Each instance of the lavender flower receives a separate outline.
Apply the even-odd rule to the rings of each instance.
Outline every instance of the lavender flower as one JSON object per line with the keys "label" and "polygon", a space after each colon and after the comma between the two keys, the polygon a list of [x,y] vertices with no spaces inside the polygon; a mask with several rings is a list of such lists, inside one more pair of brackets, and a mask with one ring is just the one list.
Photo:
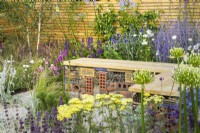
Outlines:
{"label": "lavender flower", "polygon": [[[200,37],[200,35],[196,29],[198,29],[198,23],[197,23],[193,26],[188,23],[186,18],[181,21],[171,21],[167,24],[161,24],[160,29],[157,34],[155,38],[155,42],[156,48],[159,52],[158,60],[162,62],[167,62],[169,57],[169,49],[171,49],[173,47],[181,47],[185,49],[183,50],[187,50],[189,45],[190,46],[191,46],[199,41]],[[188,38],[192,38],[192,40],[193,44],[190,43],[191,39],[188,40]]]}

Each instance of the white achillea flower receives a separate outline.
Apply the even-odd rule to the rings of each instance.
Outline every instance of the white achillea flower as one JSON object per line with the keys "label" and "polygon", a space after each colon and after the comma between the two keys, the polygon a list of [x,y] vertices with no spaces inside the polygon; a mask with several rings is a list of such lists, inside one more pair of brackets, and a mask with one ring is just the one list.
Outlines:
{"label": "white achillea flower", "polygon": [[188,38],[188,41],[191,42],[192,40],[192,38]]}
{"label": "white achillea flower", "polygon": [[146,34],[144,34],[143,37],[146,38],[149,36]]}
{"label": "white achillea flower", "polygon": [[153,37],[154,36],[154,32],[153,34],[151,30],[147,30],[147,34],[149,37]]}
{"label": "white achillea flower", "polygon": [[147,34],[149,35],[153,33],[152,32],[151,30],[147,30]]}
{"label": "white achillea flower", "polygon": [[158,49],[156,52],[156,56],[158,56],[160,53]]}
{"label": "white achillea flower", "polygon": [[30,63],[33,64],[34,64],[34,60],[31,60]]}
{"label": "white achillea flower", "polygon": [[137,35],[138,34],[134,34],[133,37],[136,37]]}
{"label": "white achillea flower", "polygon": [[24,68],[29,68],[31,66],[27,65],[23,65]]}
{"label": "white achillea flower", "polygon": [[172,40],[176,40],[177,38],[176,34],[175,36],[174,34],[172,37]]}
{"label": "white achillea flower", "polygon": [[191,51],[192,50],[192,46],[189,46],[188,49],[188,51]]}
{"label": "white achillea flower", "polygon": [[147,45],[149,43],[145,40],[143,40],[141,44],[143,45]]}

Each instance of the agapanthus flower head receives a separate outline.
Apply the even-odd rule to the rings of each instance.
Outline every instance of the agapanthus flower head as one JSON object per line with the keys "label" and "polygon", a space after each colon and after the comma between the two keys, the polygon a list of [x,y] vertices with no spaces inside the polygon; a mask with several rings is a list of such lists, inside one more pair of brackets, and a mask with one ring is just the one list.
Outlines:
{"label": "agapanthus flower head", "polygon": [[170,50],[170,58],[182,58],[184,55],[184,49],[179,47],[175,47],[171,49]]}
{"label": "agapanthus flower head", "polygon": [[200,84],[200,69],[198,68],[197,68],[190,66],[186,65],[182,65],[174,71],[173,77],[174,81],[178,83],[183,84],[190,87],[193,86],[199,86]]}
{"label": "agapanthus flower head", "polygon": [[138,70],[134,72],[133,75],[134,75],[133,82],[137,84],[147,84],[153,81],[155,76],[154,77],[154,73],[153,75],[150,71],[146,70]]}
{"label": "agapanthus flower head", "polygon": [[188,59],[187,63],[193,66],[194,67],[200,67],[200,53],[191,53]]}

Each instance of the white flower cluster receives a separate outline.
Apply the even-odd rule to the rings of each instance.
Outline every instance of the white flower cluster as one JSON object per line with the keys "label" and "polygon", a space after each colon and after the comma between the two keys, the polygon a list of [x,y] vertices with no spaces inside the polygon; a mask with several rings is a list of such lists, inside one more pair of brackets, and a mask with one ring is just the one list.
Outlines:
{"label": "white flower cluster", "polygon": [[[152,37],[154,36],[154,33],[150,30],[148,29],[145,34],[144,33],[143,36],[141,32],[140,35],[142,35],[143,38],[142,42],[140,43],[143,45],[147,45],[148,43],[147,39]],[[154,41],[154,39],[153,38],[150,40]]]}
{"label": "white flower cluster", "polygon": [[199,52],[200,48],[200,43],[195,43],[197,44],[193,46],[189,45],[191,46],[188,46],[188,51],[190,51],[195,52],[193,51]]}
{"label": "white flower cluster", "polygon": [[174,34],[172,37],[172,40],[176,40],[177,38],[176,34],[175,36]]}
{"label": "white flower cluster", "polygon": [[24,68],[29,68],[31,66],[29,65],[23,65]]}

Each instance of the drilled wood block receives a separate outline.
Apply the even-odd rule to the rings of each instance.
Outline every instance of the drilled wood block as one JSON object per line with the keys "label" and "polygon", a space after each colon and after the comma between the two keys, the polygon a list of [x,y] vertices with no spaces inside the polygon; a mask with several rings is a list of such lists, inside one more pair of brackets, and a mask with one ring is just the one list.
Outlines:
{"label": "drilled wood block", "polygon": [[95,71],[94,73],[94,69],[90,68],[80,68],[80,75],[83,77],[87,76],[88,77],[94,77]]}
{"label": "drilled wood block", "polygon": [[106,90],[107,86],[106,86],[107,72],[99,72],[99,89],[102,90]]}
{"label": "drilled wood block", "polygon": [[125,75],[125,82],[132,83],[132,77],[133,73],[130,72],[126,72]]}
{"label": "drilled wood block", "polygon": [[85,82],[86,86],[85,91],[86,94],[90,94],[93,95],[93,91],[94,87],[93,82],[93,78],[91,77],[86,77],[86,82],[85,80],[86,84]]}
{"label": "drilled wood block", "polygon": [[133,83],[119,82],[115,82],[115,83],[114,87],[116,91],[128,91],[128,89],[132,84],[133,86]]}

